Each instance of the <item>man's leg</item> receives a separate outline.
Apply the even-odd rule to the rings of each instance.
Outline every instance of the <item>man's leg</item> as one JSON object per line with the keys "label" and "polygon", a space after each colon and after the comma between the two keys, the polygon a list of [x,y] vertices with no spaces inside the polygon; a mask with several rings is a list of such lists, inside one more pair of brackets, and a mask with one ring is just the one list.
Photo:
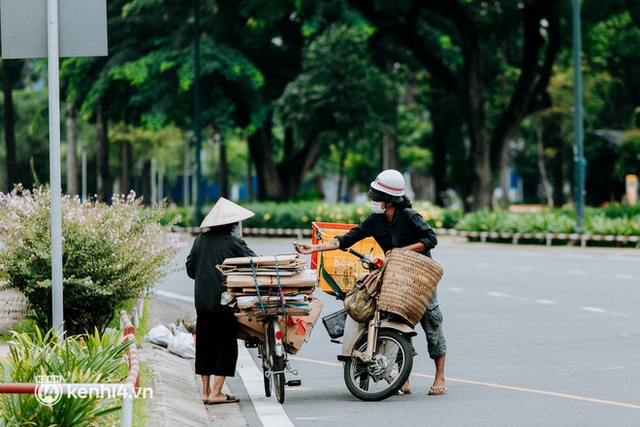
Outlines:
{"label": "man's leg", "polygon": [[446,393],[445,380],[445,376],[444,372],[445,368],[445,355],[442,355],[434,360],[435,364],[436,370],[434,381],[432,386],[429,392],[430,395],[435,395],[442,394]]}
{"label": "man's leg", "polygon": [[430,357],[434,360],[436,370],[433,384],[428,393],[430,395],[440,395],[445,394],[447,390],[445,386],[445,357],[447,349],[446,342],[443,332],[442,323],[443,316],[439,307],[436,306],[431,309],[426,311],[420,322],[425,332],[427,340],[427,346]]}

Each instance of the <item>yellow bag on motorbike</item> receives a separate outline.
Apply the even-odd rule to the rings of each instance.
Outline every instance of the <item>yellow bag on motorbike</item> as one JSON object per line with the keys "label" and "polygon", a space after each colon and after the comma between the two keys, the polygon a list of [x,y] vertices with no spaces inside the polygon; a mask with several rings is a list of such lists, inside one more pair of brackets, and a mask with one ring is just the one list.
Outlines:
{"label": "yellow bag on motorbike", "polygon": [[344,308],[348,315],[358,323],[364,323],[369,321],[374,315],[376,308],[376,300],[375,296],[378,291],[378,287],[381,274],[381,269],[370,274],[359,280],[348,290],[344,300]]}

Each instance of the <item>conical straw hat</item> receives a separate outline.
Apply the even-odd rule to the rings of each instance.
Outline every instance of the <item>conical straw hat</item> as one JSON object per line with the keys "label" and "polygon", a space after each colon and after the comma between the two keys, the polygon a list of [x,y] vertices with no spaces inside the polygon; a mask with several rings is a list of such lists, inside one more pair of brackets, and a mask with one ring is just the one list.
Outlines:
{"label": "conical straw hat", "polygon": [[213,207],[206,217],[204,219],[200,226],[201,228],[212,227],[239,222],[249,218],[255,215],[254,213],[222,197],[221,197]]}

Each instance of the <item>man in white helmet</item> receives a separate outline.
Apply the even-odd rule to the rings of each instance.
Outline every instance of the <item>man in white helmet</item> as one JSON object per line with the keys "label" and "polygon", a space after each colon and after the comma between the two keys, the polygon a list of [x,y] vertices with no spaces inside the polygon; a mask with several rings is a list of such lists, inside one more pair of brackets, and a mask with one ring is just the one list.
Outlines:
{"label": "man in white helmet", "polygon": [[[405,185],[404,177],[397,170],[389,169],[380,173],[370,185],[370,190],[367,194],[372,212],[360,224],[342,236],[338,236],[331,241],[315,245],[311,244],[298,245],[298,251],[303,254],[340,249],[345,250],[366,237],[373,237],[385,252],[397,247],[418,252],[431,257],[430,251],[437,245],[437,239],[434,231],[417,211],[413,210],[410,200],[406,197],[404,189]],[[436,291],[428,305],[427,309],[420,322],[427,337],[427,346],[430,357],[434,360],[436,371],[434,381],[428,393],[430,395],[442,395],[446,393],[444,369],[447,348],[442,326],[442,314],[438,304]],[[411,393],[409,381],[401,388],[404,393]]]}

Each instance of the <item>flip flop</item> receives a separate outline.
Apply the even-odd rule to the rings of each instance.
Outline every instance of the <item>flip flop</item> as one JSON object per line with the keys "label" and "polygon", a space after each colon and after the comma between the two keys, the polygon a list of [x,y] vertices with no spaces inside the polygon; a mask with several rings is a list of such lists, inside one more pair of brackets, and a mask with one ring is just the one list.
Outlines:
{"label": "flip flop", "polygon": [[226,398],[225,400],[216,401],[208,400],[204,400],[204,404],[209,405],[223,404],[230,403],[235,403],[240,401],[237,397],[225,394]]}
{"label": "flip flop", "polygon": [[428,393],[428,395],[434,396],[435,395],[443,395],[447,393],[447,388],[443,386],[438,386],[440,387],[430,387],[430,389]]}

